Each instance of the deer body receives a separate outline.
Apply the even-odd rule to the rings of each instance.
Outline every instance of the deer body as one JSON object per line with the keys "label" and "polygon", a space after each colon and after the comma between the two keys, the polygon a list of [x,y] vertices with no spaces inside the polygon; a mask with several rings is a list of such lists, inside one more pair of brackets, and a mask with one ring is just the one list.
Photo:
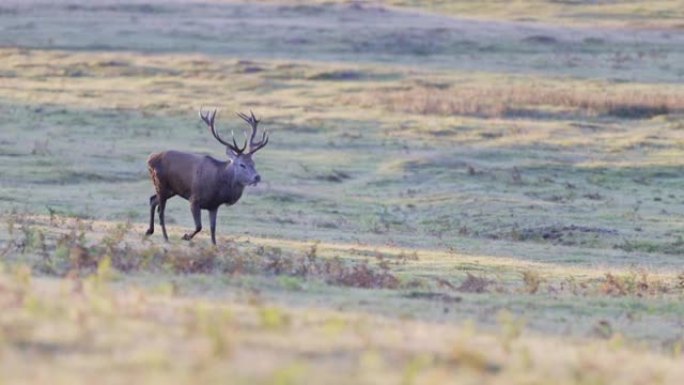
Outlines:
{"label": "deer body", "polygon": [[[212,210],[223,204],[231,205],[237,202],[242,195],[245,186],[235,182],[234,163],[221,161],[209,156],[176,151],[172,150],[153,154],[148,158],[148,166],[154,178],[158,179],[161,183],[167,183],[166,188],[175,195],[178,195],[187,200],[197,203],[201,209]],[[173,168],[177,164],[183,165],[182,169]],[[202,188],[206,185],[210,188]]]}
{"label": "deer body", "polygon": [[250,151],[245,153],[247,143],[240,149],[233,138],[233,144],[223,141],[217,133],[213,123],[216,112],[204,116],[200,111],[201,118],[210,128],[216,139],[227,147],[228,161],[220,161],[210,156],[174,151],[166,151],[152,154],[148,159],[148,168],[157,194],[150,196],[150,227],[145,234],[150,235],[154,233],[154,210],[158,209],[160,222],[164,238],[168,240],[165,227],[164,214],[166,201],[177,195],[189,201],[195,225],[195,231],[191,234],[185,234],[183,239],[190,240],[202,229],[201,220],[201,209],[209,210],[212,243],[216,244],[215,237],[216,217],[218,209],[222,204],[233,205],[240,199],[246,185],[256,185],[261,179],[254,167],[254,163],[251,157],[257,150],[265,146],[268,141],[265,131],[260,142],[254,142],[258,121],[254,116],[238,115],[252,125],[252,134],[249,141]]}

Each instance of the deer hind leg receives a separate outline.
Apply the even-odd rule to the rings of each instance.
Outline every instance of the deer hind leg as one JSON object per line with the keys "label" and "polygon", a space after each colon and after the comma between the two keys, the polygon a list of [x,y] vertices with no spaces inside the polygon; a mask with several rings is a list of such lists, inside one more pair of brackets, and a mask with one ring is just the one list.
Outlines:
{"label": "deer hind leg", "polygon": [[159,201],[156,194],[151,196],[149,200],[150,208],[150,222],[148,230],[146,231],[146,235],[152,235],[154,232],[154,222],[155,210],[158,205],[159,205]]}
{"label": "deer hind leg", "polygon": [[167,233],[165,228],[164,213],[166,201],[175,194],[169,194],[168,190],[160,177],[159,168],[160,154],[153,154],[148,160],[148,170],[154,186],[156,194],[150,197],[149,201],[150,207],[150,225],[146,233],[148,236],[154,233],[154,210],[157,208],[160,223],[165,240],[168,241]]}
{"label": "deer hind leg", "polygon": [[197,233],[201,231],[202,227],[201,222],[201,210],[199,204],[195,202],[191,202],[191,210],[195,224],[195,231],[191,234],[186,234],[183,236],[183,240],[191,240]]}

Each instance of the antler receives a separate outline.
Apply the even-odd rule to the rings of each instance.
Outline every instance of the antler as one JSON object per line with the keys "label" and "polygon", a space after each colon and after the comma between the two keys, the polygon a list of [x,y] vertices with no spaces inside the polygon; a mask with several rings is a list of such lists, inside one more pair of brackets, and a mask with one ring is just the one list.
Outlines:
{"label": "antler", "polygon": [[250,109],[250,116],[243,113],[237,113],[238,116],[244,120],[250,125],[252,130],[249,140],[249,154],[253,154],[260,149],[266,146],[268,142],[267,132],[265,129],[262,133],[261,141],[255,142],[255,138],[257,133],[257,128],[259,121]]}
{"label": "antler", "polygon": [[214,122],[217,111],[215,108],[213,112],[208,112],[204,114],[200,106],[199,115],[201,119],[210,129],[215,139],[227,147],[237,155],[242,154],[245,150],[247,146],[247,140],[241,148],[238,146],[233,133],[233,142],[232,144],[223,140],[219,135],[214,125]]}

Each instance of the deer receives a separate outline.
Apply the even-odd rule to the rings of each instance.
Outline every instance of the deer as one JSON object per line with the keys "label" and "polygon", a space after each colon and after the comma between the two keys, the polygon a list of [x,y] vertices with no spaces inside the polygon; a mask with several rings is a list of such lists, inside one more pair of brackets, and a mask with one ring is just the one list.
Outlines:
{"label": "deer", "polygon": [[215,126],[216,109],[205,114],[200,106],[199,116],[216,140],[226,147],[227,161],[217,160],[211,156],[170,150],[151,154],[147,161],[148,168],[156,193],[149,198],[150,212],[150,221],[146,236],[153,235],[155,211],[157,209],[164,239],[168,242],[164,216],[167,200],[177,195],[189,201],[195,225],[194,232],[185,234],[181,239],[189,241],[202,230],[201,210],[208,210],[212,244],[216,245],[215,231],[218,208],[224,204],[231,206],[238,202],[246,186],[255,186],[262,180],[255,168],[253,157],[255,153],[266,146],[269,139],[267,131],[263,131],[260,140],[256,140],[257,136],[257,128],[260,121],[251,110],[249,115],[241,113],[236,114],[251,126],[251,134],[248,139],[245,131],[245,142],[242,147],[238,146],[233,132],[231,143],[221,138]]}

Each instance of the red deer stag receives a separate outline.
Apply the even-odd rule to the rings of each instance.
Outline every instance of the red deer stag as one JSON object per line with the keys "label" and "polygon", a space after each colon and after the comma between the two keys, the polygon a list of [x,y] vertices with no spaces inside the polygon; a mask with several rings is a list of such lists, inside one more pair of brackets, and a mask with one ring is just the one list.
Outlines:
{"label": "red deer stag", "polygon": [[158,206],[159,220],[165,240],[168,241],[164,218],[166,202],[169,198],[178,195],[189,201],[195,225],[195,232],[183,236],[183,240],[190,240],[202,229],[201,220],[201,209],[209,210],[211,237],[212,243],[216,245],[215,234],[217,211],[221,204],[233,205],[238,201],[246,185],[255,185],[261,180],[252,158],[255,152],[266,146],[269,140],[265,131],[261,134],[261,140],[255,141],[259,121],[250,110],[250,116],[241,113],[237,114],[251,126],[251,134],[242,147],[238,146],[233,136],[231,144],[220,137],[214,125],[216,110],[204,114],[200,107],[199,116],[209,128],[215,139],[225,146],[229,161],[220,161],[210,156],[174,151],[168,151],[151,154],[147,161],[148,167],[156,192],[149,200],[150,208],[150,226],[145,235],[154,234],[154,211]]}

